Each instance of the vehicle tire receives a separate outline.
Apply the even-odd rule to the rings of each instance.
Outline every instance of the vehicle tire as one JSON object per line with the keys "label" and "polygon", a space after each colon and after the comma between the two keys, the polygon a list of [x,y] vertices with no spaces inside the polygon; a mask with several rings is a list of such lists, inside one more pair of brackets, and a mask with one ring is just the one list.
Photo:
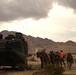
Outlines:
{"label": "vehicle tire", "polygon": [[19,64],[18,67],[19,72],[20,71],[24,71],[25,69],[25,65],[23,64]]}

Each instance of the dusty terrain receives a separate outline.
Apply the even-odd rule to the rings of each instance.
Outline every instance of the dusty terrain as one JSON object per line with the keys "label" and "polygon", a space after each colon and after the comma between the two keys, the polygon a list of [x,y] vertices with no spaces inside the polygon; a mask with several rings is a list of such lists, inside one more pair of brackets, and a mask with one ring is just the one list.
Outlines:
{"label": "dusty terrain", "polygon": [[[34,61],[36,62],[32,61],[27,62],[29,63],[30,66],[31,64],[31,70],[20,71],[12,70],[0,70],[0,75],[35,75],[33,74],[38,75],[40,74],[36,73],[40,70],[40,62],[38,61]],[[71,70],[70,71],[67,66],[65,69],[64,75],[76,75],[76,63],[74,63]]]}
{"label": "dusty terrain", "polygon": [[32,75],[33,73],[38,71],[39,68],[40,70],[40,62],[33,62],[29,61],[28,63],[30,67],[31,65],[31,69],[30,70],[20,71],[7,68],[9,67],[4,67],[1,69],[0,70],[0,75]]}

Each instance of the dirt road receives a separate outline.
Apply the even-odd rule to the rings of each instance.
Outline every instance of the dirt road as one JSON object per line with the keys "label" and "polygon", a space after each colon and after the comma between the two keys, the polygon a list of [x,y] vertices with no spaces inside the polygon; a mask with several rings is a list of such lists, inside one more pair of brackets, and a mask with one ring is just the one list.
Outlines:
{"label": "dirt road", "polygon": [[21,71],[23,72],[19,71],[4,71],[0,72],[0,75],[32,75],[33,72],[35,72],[35,70],[32,71],[32,70],[28,71]]}
{"label": "dirt road", "polygon": [[[30,65],[32,65],[31,68],[33,69],[31,70],[20,71],[12,70],[0,70],[0,75],[32,75],[32,73],[37,72],[39,70],[40,66],[40,62],[30,62],[29,61]],[[68,67],[65,67],[65,70],[64,75],[76,75],[76,63],[74,63],[71,70],[68,69]]]}
{"label": "dirt road", "polygon": [[40,62],[29,62],[29,65],[31,65],[31,70],[20,71],[8,68],[6,68],[0,69],[0,75],[32,75],[32,73],[36,72],[40,67]]}
{"label": "dirt road", "polygon": [[65,69],[64,75],[65,74],[72,75],[76,75],[76,64],[75,62],[72,66],[73,67],[69,70],[67,66]]}

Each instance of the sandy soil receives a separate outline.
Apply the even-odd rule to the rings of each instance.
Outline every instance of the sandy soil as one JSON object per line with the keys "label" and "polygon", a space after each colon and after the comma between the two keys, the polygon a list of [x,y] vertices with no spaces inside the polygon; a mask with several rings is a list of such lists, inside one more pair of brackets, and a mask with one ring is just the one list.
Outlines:
{"label": "sandy soil", "polygon": [[[8,71],[4,70],[0,70],[0,75],[39,75],[38,71],[40,70],[40,62],[35,62],[30,61],[28,62],[30,66],[31,64],[31,70],[20,71],[10,70],[11,71],[7,70]],[[66,68],[65,66],[65,70],[64,75],[76,75],[76,63],[74,63],[70,71],[67,66]]]}

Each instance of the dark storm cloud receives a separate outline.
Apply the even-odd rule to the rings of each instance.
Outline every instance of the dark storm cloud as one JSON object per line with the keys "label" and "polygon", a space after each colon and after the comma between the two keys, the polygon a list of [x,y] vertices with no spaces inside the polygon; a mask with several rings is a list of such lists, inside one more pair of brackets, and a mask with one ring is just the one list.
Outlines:
{"label": "dark storm cloud", "polygon": [[48,16],[48,13],[49,11],[52,7],[53,0],[0,0],[0,21],[9,21],[18,19],[23,18],[32,18],[37,19],[44,18]]}
{"label": "dark storm cloud", "polygon": [[65,6],[65,7],[74,9],[76,12],[76,0],[55,0],[57,1],[59,5]]}

